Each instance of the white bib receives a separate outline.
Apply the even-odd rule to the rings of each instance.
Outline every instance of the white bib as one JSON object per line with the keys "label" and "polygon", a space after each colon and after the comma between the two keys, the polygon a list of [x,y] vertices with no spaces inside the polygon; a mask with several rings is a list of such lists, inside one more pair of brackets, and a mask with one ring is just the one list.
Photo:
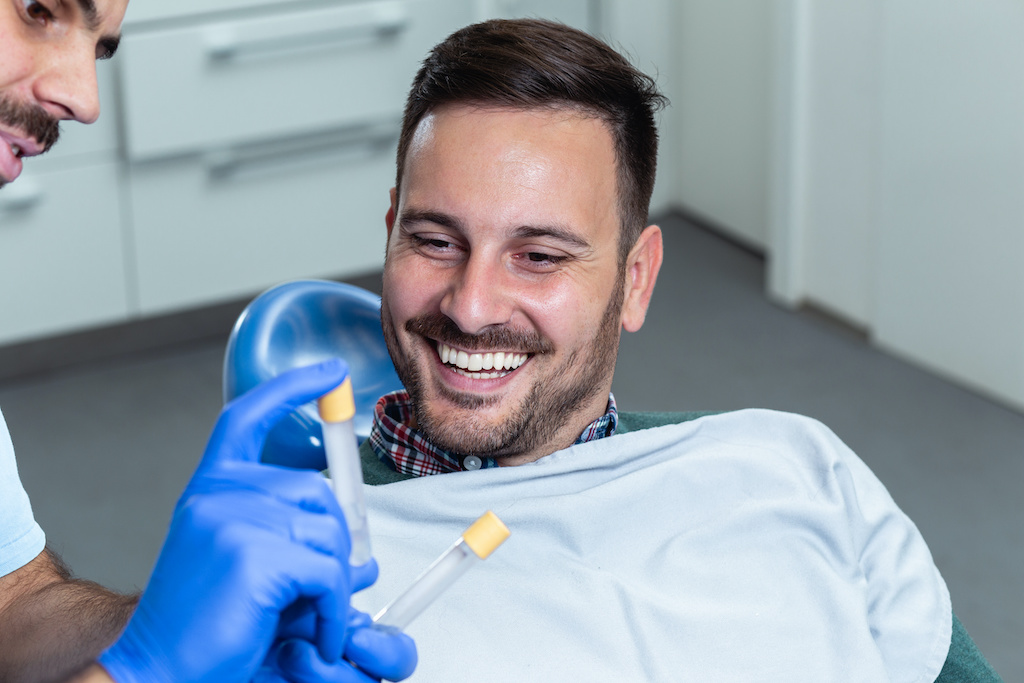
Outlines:
{"label": "white bib", "polygon": [[756,410],[728,413],[679,424],[620,435],[565,449],[530,465],[430,476],[366,489],[373,550],[382,571],[379,582],[353,599],[357,607],[373,614],[396,596],[482,513],[491,508],[510,528],[512,537],[487,560],[474,567],[407,629],[419,647],[420,663],[412,681],[618,681],[933,681],[941,670],[950,644],[952,615],[948,591],[919,532],[861,460],[822,424],[796,415]]}

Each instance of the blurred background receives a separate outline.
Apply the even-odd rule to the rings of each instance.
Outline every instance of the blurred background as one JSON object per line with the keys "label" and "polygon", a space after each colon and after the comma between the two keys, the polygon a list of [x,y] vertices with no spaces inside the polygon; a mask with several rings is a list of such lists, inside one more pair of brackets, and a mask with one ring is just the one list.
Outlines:
{"label": "blurred background", "polygon": [[657,80],[673,103],[661,116],[662,144],[653,214],[664,226],[668,255],[647,327],[624,339],[615,390],[625,409],[677,410],[767,407],[804,412],[827,422],[865,459],[923,531],[951,588],[955,609],[1006,680],[1024,680],[1024,564],[1019,493],[1024,467],[1024,83],[1024,5],[1017,0],[865,0],[831,3],[785,0],[131,0],[118,58],[100,65],[104,113],[94,126],[67,125],[55,151],[27,163],[22,179],[0,192],[0,400],[14,440],[23,479],[48,536],[79,573],[125,591],[144,584],[173,504],[200,454],[220,401],[220,356],[231,324],[251,296],[278,282],[303,277],[342,279],[378,288],[399,120],[408,83],[428,48],[460,25],[492,16],[546,16],[584,28],[611,41]]}

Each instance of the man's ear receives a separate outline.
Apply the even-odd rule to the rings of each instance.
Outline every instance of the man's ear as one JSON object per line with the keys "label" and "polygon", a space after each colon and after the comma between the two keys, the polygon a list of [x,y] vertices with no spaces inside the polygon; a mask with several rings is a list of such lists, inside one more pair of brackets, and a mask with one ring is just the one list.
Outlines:
{"label": "man's ear", "polygon": [[397,201],[397,191],[395,187],[390,188],[390,197],[391,203],[385,217],[388,242],[390,242],[390,238],[394,224],[396,219],[398,202]]}
{"label": "man's ear", "polygon": [[624,298],[621,316],[622,328],[629,332],[636,332],[642,327],[663,259],[662,233],[658,226],[650,225],[643,231],[627,257],[625,276]]}

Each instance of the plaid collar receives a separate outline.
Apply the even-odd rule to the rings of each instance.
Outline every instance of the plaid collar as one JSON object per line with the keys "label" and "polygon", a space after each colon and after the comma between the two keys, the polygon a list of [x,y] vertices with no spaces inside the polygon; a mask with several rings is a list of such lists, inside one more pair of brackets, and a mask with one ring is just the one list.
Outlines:
{"label": "plaid collar", "polygon": [[[451,453],[433,445],[419,432],[408,425],[412,420],[412,408],[410,396],[404,389],[384,396],[377,401],[369,442],[377,457],[391,468],[401,473],[417,476],[498,467],[496,459]],[[574,445],[610,436],[615,433],[617,426],[617,411],[613,395],[609,394],[608,410],[584,430]]]}

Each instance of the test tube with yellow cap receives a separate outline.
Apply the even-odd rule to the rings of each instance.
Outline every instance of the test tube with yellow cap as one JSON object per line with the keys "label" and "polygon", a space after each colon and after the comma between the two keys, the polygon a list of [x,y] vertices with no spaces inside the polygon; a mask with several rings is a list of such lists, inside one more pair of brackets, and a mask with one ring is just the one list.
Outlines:
{"label": "test tube with yellow cap", "polygon": [[351,542],[350,565],[360,566],[369,562],[372,557],[363,491],[362,469],[352,420],[355,415],[355,405],[351,379],[347,377],[343,384],[319,398],[318,409],[323,422],[322,430],[324,447],[333,489],[344,514],[348,526]]}
{"label": "test tube with yellow cap", "polygon": [[410,623],[433,601],[473,565],[486,558],[509,537],[510,531],[493,512],[488,511],[469,527],[456,542],[419,576],[406,591],[380,611],[373,619],[375,626],[403,629]]}

